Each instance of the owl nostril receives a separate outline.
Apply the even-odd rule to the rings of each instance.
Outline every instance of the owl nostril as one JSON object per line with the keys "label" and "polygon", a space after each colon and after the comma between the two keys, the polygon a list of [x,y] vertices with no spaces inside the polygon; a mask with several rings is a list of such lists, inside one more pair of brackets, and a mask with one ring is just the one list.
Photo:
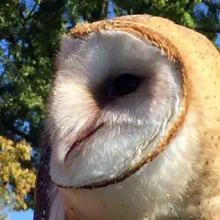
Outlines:
{"label": "owl nostril", "polygon": [[122,74],[115,78],[109,87],[109,89],[108,93],[109,97],[113,98],[114,97],[118,97],[126,95],[134,92],[139,86],[141,82],[141,78],[138,76],[134,75],[130,73],[124,73],[126,74]]}

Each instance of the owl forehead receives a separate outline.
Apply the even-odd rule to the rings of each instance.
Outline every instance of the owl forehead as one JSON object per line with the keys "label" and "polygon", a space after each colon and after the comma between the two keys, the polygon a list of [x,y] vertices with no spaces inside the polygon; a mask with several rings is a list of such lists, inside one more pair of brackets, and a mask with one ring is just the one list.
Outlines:
{"label": "owl forehead", "polygon": [[70,36],[65,36],[61,43],[61,51],[58,57],[58,74],[65,74],[65,78],[69,78],[73,77],[77,84],[80,80],[81,83],[91,85],[100,83],[109,76],[114,77],[120,74],[132,72],[132,74],[145,75],[151,75],[155,72],[168,68],[175,68],[171,61],[168,60],[163,51],[140,39],[124,31],[116,30],[103,30],[103,31],[92,33],[84,39],[76,39]]}
{"label": "owl forehead", "polygon": [[[166,92],[162,92],[166,95],[169,94],[171,95],[176,93],[175,91],[180,89],[182,84],[181,74],[179,74],[179,65],[168,59],[168,57],[159,49],[129,33],[118,30],[104,30],[102,31],[92,33],[84,39],[76,39],[70,36],[65,36],[61,43],[61,51],[58,57],[59,63],[57,68],[58,70],[56,78],[54,91],[57,102],[54,103],[66,104],[65,107],[71,107],[80,110],[96,109],[96,103],[94,99],[94,93],[101,92],[96,88],[101,87],[105,84],[109,84],[109,80],[116,78],[119,75],[126,73],[131,73],[135,75],[147,77],[154,77],[157,84],[151,84],[151,89],[155,86],[157,86],[157,91],[162,90],[163,87],[166,87]],[[74,97],[79,97],[78,99],[72,98]],[[178,72],[177,76],[174,75]]]}
{"label": "owl forehead", "polygon": [[[60,55],[58,55],[58,64],[54,90],[55,101],[53,101],[54,111],[58,112],[58,106],[63,106],[63,110],[62,109],[56,114],[60,116],[60,111],[64,111],[62,115],[67,117],[72,115],[72,113],[78,111],[87,113],[91,108],[94,113],[98,109],[95,94],[100,93],[99,87],[108,84],[110,80],[125,73],[129,73],[143,77],[154,77],[154,79],[147,89],[143,88],[141,94],[139,92],[139,98],[133,99],[133,102],[142,103],[140,99],[144,95],[144,100],[148,99],[147,91],[154,91],[155,101],[164,96],[172,96],[178,93],[182,88],[182,79],[178,63],[171,61],[160,49],[141,39],[127,32],[118,30],[105,30],[92,33],[84,39],[73,38],[72,36],[65,36],[61,43]],[[129,106],[130,102],[123,101],[125,105]],[[131,111],[133,108],[129,108]]]}

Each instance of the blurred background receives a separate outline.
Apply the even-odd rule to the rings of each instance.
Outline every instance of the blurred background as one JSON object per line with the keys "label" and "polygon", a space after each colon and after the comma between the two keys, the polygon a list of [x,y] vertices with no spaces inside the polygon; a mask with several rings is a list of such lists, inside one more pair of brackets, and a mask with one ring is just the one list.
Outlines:
{"label": "blurred background", "polygon": [[45,113],[45,101],[50,90],[54,67],[53,63],[55,55],[59,47],[59,41],[62,35],[79,22],[90,22],[111,17],[130,14],[142,14],[144,13],[166,17],[178,23],[198,31],[204,34],[219,48],[220,46],[220,0],[105,0],[0,0],[0,220],[28,220],[33,218],[33,201],[35,177],[40,158],[39,139],[42,130]]}

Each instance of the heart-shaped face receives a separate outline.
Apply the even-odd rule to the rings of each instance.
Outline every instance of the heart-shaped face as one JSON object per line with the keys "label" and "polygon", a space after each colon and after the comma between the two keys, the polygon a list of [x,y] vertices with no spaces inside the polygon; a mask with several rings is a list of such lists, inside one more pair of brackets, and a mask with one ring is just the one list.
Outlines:
{"label": "heart-shaped face", "polygon": [[37,186],[37,209],[35,216],[45,217],[45,212],[52,220],[68,218],[107,220],[117,219],[121,220],[148,219],[172,219],[178,217],[182,219],[199,219],[203,217],[209,219],[211,215],[218,218],[219,202],[219,166],[220,94],[220,64],[219,53],[213,45],[203,36],[189,29],[179,26],[168,20],[163,18],[141,15],[139,16],[128,16],[87,24],[80,25],[71,30],[71,34],[64,37],[61,43],[61,50],[57,58],[57,69],[48,107],[47,127],[52,153],[50,160],[50,176],[49,178],[47,163],[49,155],[43,160],[39,175]]}
{"label": "heart-shaped face", "polygon": [[169,58],[162,49],[157,48],[149,42],[124,31],[116,30],[105,30],[98,32],[92,33],[83,39],[75,39],[71,36],[65,37],[61,44],[61,51],[58,57],[58,65],[54,87],[49,106],[49,115],[48,122],[52,143],[51,175],[54,182],[62,186],[81,187],[98,186],[112,182],[118,181],[130,175],[147,162],[153,159],[164,147],[162,143],[184,110],[183,76],[181,72],[181,66],[177,60]]}

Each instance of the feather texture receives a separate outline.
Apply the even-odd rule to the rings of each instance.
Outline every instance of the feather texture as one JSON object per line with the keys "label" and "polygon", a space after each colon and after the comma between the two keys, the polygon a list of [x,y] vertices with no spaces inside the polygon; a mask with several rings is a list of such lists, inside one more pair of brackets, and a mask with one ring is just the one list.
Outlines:
{"label": "feather texture", "polygon": [[[213,45],[202,35],[163,18],[143,15],[118,17],[111,20],[79,25],[72,29],[70,34],[64,37],[61,43],[61,48],[56,60],[57,68],[53,89],[48,106],[47,132],[52,152],[50,160],[43,160],[43,164],[49,164],[50,168],[40,169],[37,187],[37,202],[35,220],[41,219],[45,207],[38,202],[45,197],[50,201],[46,207],[48,219],[61,220],[67,219],[90,220],[166,220],[171,219],[216,220],[220,219],[220,153],[219,149],[220,111],[220,64],[219,53]],[[46,182],[50,185],[48,193],[39,189],[41,181],[49,172],[51,177]]]}

